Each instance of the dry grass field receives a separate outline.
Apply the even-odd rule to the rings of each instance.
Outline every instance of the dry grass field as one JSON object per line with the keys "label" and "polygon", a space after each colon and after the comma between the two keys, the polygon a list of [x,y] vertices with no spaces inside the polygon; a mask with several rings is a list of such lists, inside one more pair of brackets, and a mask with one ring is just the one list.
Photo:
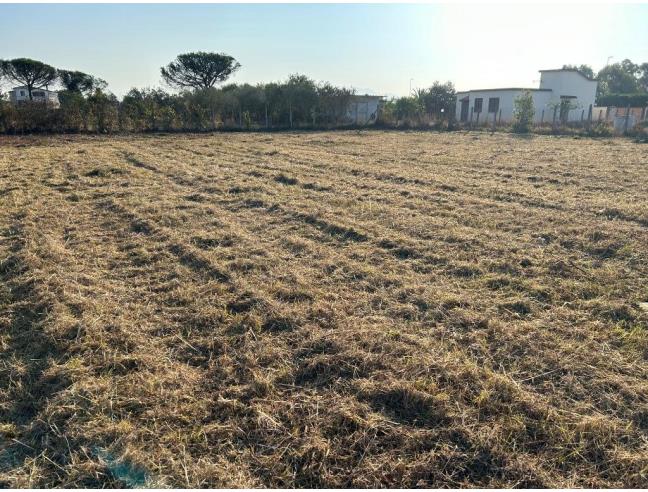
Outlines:
{"label": "dry grass field", "polygon": [[0,486],[348,487],[391,486],[646,487],[648,475],[648,146],[629,141],[457,133],[350,132],[296,134],[228,134],[185,136],[0,138]]}

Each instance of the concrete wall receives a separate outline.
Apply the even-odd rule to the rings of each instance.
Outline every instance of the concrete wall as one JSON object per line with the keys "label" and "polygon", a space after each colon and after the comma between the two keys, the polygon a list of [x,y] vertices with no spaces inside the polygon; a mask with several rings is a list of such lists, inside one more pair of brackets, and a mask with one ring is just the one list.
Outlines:
{"label": "concrete wall", "polygon": [[[479,115],[473,111],[473,124],[477,123],[481,124],[485,122],[492,123],[494,114],[488,113],[489,99],[495,97],[499,98],[499,108],[501,111],[501,121],[498,113],[498,121],[509,123],[513,121],[514,101],[525,91],[517,90],[490,90],[486,91],[472,91],[457,94],[456,117],[457,121],[460,121],[461,111],[461,100],[467,96],[469,97],[469,102],[468,121],[470,121],[470,111],[475,107],[475,99],[479,98],[483,98],[482,111]],[[544,122],[551,121],[552,113],[548,106],[551,95],[550,91],[530,91],[534,102],[535,112],[534,120],[539,123],[542,117],[542,110],[545,109]]]}
{"label": "concrete wall", "polygon": [[560,96],[577,96],[572,100],[576,108],[569,111],[568,121],[580,121],[584,109],[584,117],[587,118],[590,104],[594,106],[597,87],[597,82],[589,80],[577,72],[571,71],[551,71],[549,72],[541,72],[540,88],[547,88],[552,90],[552,95],[550,104],[560,104]]}
{"label": "concrete wall", "polygon": [[[567,116],[567,121],[580,121],[582,117],[587,118],[590,105],[594,105],[597,87],[597,82],[588,79],[576,71],[542,71],[541,75],[540,88],[545,90],[530,90],[534,102],[535,112],[534,121],[538,124],[541,120],[548,124],[553,122],[554,107],[560,105],[561,96],[576,96],[569,99],[575,108],[570,110]],[[501,121],[506,123],[513,121],[514,100],[524,91],[507,89],[495,89],[484,91],[470,91],[457,93],[456,119],[460,122],[461,110],[461,99],[469,96],[469,106],[468,121],[470,121],[470,111],[474,106],[474,99],[483,98],[483,109],[479,117],[480,125],[486,118],[489,122],[493,122],[493,115],[488,113],[488,98],[493,97],[500,97]],[[473,123],[477,122],[477,114],[473,112]],[[556,112],[556,118],[561,117],[559,108]],[[598,114],[593,114],[594,120]]]}
{"label": "concrete wall", "polygon": [[375,122],[377,117],[379,104],[382,98],[376,97],[355,96],[352,99],[347,109],[347,119],[355,124],[362,125],[370,124]]}
{"label": "concrete wall", "polygon": [[[54,91],[50,91],[43,89],[33,89],[32,91],[33,101],[42,103],[47,102],[54,107],[60,107],[58,93]],[[26,102],[30,100],[27,88],[17,88],[9,91],[10,101],[15,104],[22,102]],[[38,95],[38,93],[43,93],[43,96]]]}

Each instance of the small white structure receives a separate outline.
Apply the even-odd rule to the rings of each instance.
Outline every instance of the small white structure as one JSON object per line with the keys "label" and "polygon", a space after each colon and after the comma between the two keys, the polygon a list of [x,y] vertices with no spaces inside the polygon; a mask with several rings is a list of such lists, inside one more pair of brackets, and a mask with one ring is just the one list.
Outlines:
{"label": "small white structure", "polygon": [[354,124],[359,125],[365,125],[375,123],[378,115],[378,110],[384,96],[360,95],[353,95],[347,108],[346,118]]}
{"label": "small white structure", "polygon": [[[57,92],[42,88],[32,88],[32,102],[45,103],[54,108],[60,107],[60,104]],[[9,92],[10,100],[13,104],[18,104],[30,101],[28,88],[24,85],[19,87],[15,87]]]}
{"label": "small white structure", "polygon": [[557,120],[567,122],[579,121],[588,117],[590,108],[594,106],[597,87],[597,81],[588,77],[578,70],[572,69],[554,69],[552,70],[540,70],[541,76],[539,88],[514,88],[470,90],[457,93],[456,116],[457,120],[462,122],[487,123],[495,121],[508,122],[513,121],[514,102],[516,98],[528,91],[531,95],[534,103],[535,111],[534,122],[552,123],[555,115]]}

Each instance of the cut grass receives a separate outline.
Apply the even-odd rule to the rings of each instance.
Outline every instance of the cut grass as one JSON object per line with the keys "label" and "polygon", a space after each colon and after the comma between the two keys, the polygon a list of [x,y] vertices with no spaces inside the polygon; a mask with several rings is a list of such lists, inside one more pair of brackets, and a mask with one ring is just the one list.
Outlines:
{"label": "cut grass", "polygon": [[648,300],[648,149],[628,141],[452,133],[336,132],[181,136],[0,138],[0,485],[16,487],[416,487],[643,487],[648,475],[648,312],[642,307]]}

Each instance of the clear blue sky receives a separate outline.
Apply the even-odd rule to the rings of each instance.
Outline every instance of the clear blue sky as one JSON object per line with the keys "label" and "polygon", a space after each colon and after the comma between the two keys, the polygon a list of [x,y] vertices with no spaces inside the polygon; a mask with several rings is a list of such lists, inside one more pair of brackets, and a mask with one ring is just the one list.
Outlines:
{"label": "clear blue sky", "polygon": [[0,58],[28,57],[41,60],[60,68],[77,69],[106,79],[111,90],[120,97],[132,87],[162,86],[158,69],[180,53],[198,50],[226,52],[239,60],[243,67],[231,81],[252,83],[282,80],[292,73],[303,73],[317,80],[353,87],[362,92],[390,95],[406,95],[412,77],[412,87],[426,87],[436,80],[452,80],[458,89],[506,86],[537,86],[538,69],[557,68],[566,63],[592,65],[596,71],[605,65],[608,55],[615,61],[630,57],[635,63],[648,62],[648,4],[610,5],[577,5],[557,4],[534,5],[358,4],[85,4],[0,4]]}

